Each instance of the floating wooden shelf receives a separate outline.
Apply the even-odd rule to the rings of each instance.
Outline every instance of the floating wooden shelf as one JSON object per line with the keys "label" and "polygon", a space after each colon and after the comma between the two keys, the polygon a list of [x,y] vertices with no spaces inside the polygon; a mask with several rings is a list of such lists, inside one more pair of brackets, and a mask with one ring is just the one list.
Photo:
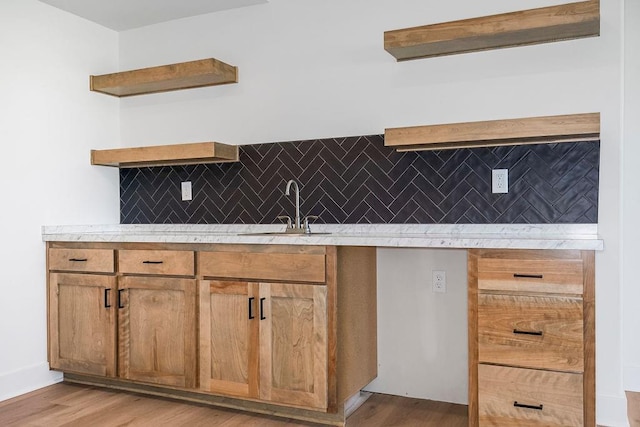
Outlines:
{"label": "floating wooden shelf", "polygon": [[594,36],[598,36],[600,31],[599,0],[591,0],[554,6],[436,24],[384,32],[384,48],[399,61],[492,49],[550,42]]}
{"label": "floating wooden shelf", "polygon": [[176,90],[233,83],[237,83],[237,68],[215,59],[210,58],[194,61],[160,66],[116,73],[94,76],[90,76],[90,90],[110,95],[121,97]]}
{"label": "floating wooden shelf", "polygon": [[598,140],[600,136],[600,113],[580,114],[487,121],[421,126],[385,129],[385,146],[393,147],[398,151],[434,150],[513,145],[586,141]]}
{"label": "floating wooden shelf", "polygon": [[123,168],[159,166],[213,163],[238,161],[238,146],[234,146],[216,142],[196,143],[128,148],[101,150],[91,150],[91,165],[111,166]]}

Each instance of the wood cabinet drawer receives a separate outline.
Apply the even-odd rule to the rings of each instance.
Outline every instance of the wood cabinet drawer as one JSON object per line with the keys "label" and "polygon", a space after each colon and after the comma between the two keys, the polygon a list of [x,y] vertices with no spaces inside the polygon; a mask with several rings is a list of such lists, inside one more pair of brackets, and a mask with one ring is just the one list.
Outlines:
{"label": "wood cabinet drawer", "polygon": [[478,294],[478,353],[480,362],[485,362],[535,368],[582,372],[584,368],[583,331],[583,303],[581,298],[560,297]]}
{"label": "wood cabinet drawer", "polygon": [[120,250],[118,254],[119,267],[119,271],[123,273],[138,274],[164,275],[187,276],[193,276],[195,273],[194,251],[148,250]]}
{"label": "wood cabinet drawer", "polygon": [[577,294],[583,294],[583,264],[581,259],[519,259],[497,258],[479,258],[478,263],[478,289],[483,290],[493,290]]}
{"label": "wood cabinet drawer", "polygon": [[317,254],[254,253],[236,252],[200,252],[199,257],[200,274],[208,277],[265,280],[274,280],[325,283],[325,255]]}
{"label": "wood cabinet drawer", "polygon": [[55,248],[50,248],[48,254],[49,270],[88,272],[111,273],[115,272],[114,255],[114,251],[110,249],[77,249]]}
{"label": "wood cabinet drawer", "polygon": [[479,364],[478,369],[478,394],[480,426],[583,426],[583,378],[581,374],[576,374],[487,365]]}

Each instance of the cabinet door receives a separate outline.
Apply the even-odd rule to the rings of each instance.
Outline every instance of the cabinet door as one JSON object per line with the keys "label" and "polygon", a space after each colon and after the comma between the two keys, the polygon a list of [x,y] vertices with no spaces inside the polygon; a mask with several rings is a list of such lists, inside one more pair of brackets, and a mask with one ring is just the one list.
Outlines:
{"label": "cabinet door", "polygon": [[187,279],[127,276],[120,279],[118,303],[119,309],[119,376],[128,379],[181,387],[192,388],[196,387],[196,283],[194,279]]}
{"label": "cabinet door", "polygon": [[328,350],[327,331],[326,286],[322,285],[271,283],[260,283],[259,307],[260,325],[260,395],[261,399],[293,405],[314,408],[327,409],[327,356]]}
{"label": "cabinet door", "polygon": [[50,364],[52,369],[104,376],[115,376],[115,316],[114,312],[115,276],[83,274],[51,273],[49,287]]}
{"label": "cabinet door", "polygon": [[258,397],[258,332],[259,324],[257,298],[258,283],[231,281],[214,281],[202,280],[200,284],[200,387],[206,391],[243,397]]}

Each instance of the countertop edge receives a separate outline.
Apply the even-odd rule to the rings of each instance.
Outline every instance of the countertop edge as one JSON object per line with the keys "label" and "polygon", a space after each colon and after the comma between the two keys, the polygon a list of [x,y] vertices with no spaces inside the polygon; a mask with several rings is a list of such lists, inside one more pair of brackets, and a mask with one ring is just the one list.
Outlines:
{"label": "countertop edge", "polygon": [[604,241],[597,236],[597,224],[540,225],[512,225],[508,224],[492,225],[359,225],[355,226],[335,225],[317,225],[314,231],[332,233],[311,235],[248,235],[244,233],[253,233],[281,231],[282,226],[278,225],[99,225],[77,226],[42,226],[42,239],[46,242],[95,242],[132,243],[241,244],[314,245],[345,246],[370,246],[391,248],[505,249],[533,249],[604,250]]}

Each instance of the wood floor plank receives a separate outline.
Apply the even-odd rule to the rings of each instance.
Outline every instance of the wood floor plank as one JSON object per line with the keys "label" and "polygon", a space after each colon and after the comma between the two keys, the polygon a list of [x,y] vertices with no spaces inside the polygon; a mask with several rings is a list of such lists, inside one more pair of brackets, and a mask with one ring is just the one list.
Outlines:
{"label": "wood floor plank", "polygon": [[[196,404],[95,387],[61,383],[0,403],[0,427],[56,427],[171,426],[266,427],[319,427],[316,424]],[[419,427],[467,427],[467,406],[433,401],[378,394],[373,394],[347,421],[347,427]]]}
{"label": "wood floor plank", "polygon": [[[86,414],[63,425],[64,427],[87,426],[91,425],[102,426],[125,426],[134,425],[144,420],[150,425],[171,425],[171,420],[175,412],[179,412],[174,405],[166,405],[162,400],[144,397],[132,394],[122,394],[118,393],[121,398],[117,401],[113,402],[110,406],[102,410]],[[197,415],[197,411],[194,410],[194,419]]]}
{"label": "wood floor plank", "polygon": [[449,403],[387,395],[377,394],[372,397],[347,420],[347,427],[381,427],[385,426],[412,427],[417,426],[432,427],[466,427],[468,422],[466,406]]}
{"label": "wood floor plank", "polygon": [[628,418],[630,427],[640,427],[640,392],[634,392],[626,391],[628,411]]}
{"label": "wood floor plank", "polygon": [[[32,414],[28,415],[21,421],[26,425],[36,427],[60,427],[69,425],[77,420],[87,417],[91,417],[98,413],[111,411],[123,398],[116,393],[108,393],[101,390],[95,391],[93,389],[91,393],[82,393],[72,400],[68,400],[66,404],[55,403],[55,406],[38,414]],[[19,421],[17,425],[22,425]]]}

